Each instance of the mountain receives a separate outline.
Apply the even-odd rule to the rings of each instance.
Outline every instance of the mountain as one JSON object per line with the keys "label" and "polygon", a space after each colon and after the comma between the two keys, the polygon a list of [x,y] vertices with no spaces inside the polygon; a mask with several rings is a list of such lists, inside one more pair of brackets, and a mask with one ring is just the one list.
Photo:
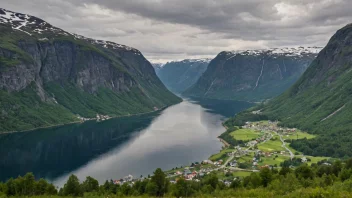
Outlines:
{"label": "mountain", "polygon": [[280,94],[292,85],[302,74],[321,49],[318,47],[300,47],[298,48],[291,48],[256,50],[234,51],[225,51],[218,54],[210,63],[207,69],[195,84],[190,88],[186,90],[183,94],[187,96],[192,96],[208,98],[223,99],[230,99],[250,101],[259,101],[271,98]]}
{"label": "mountain", "polygon": [[160,70],[165,64],[163,63],[152,63],[152,65],[157,75],[158,75],[158,74]]}
{"label": "mountain", "polygon": [[169,92],[156,75],[152,66],[144,57],[141,52],[133,48],[112,42],[92,39],[67,32],[48,23],[36,17],[7,10],[0,8],[0,124],[0,131],[24,130],[55,125],[77,121],[79,116],[92,118],[99,114],[113,116],[119,116],[147,112],[179,102],[181,99]]}
{"label": "mountain", "polygon": [[181,93],[191,86],[196,82],[206,69],[211,59],[187,59],[180,61],[174,61],[166,63],[157,73],[158,76],[168,89],[175,93]]}
{"label": "mountain", "polygon": [[[256,114],[260,114],[260,117],[265,117],[272,120],[279,120],[283,126],[295,127],[318,135],[316,138],[308,140],[306,139],[293,141],[290,146],[308,155],[341,157],[352,156],[351,143],[352,145],[352,58],[352,23],[337,31],[335,35],[330,40],[327,45],[318,55],[298,81],[283,94],[264,105],[260,105],[254,109],[242,113],[235,119],[243,121],[251,117],[258,117],[259,115],[252,116],[250,111],[256,111]],[[234,119],[227,121],[232,124]]]}

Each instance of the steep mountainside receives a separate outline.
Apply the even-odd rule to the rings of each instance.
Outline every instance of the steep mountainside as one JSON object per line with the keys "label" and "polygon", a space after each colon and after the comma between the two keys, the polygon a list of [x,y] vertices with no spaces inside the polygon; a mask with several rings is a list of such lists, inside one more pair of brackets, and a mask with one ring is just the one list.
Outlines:
{"label": "steep mountainside", "polygon": [[284,91],[296,81],[306,69],[313,59],[314,59],[321,48],[315,47],[308,48],[300,47],[298,48],[291,48],[260,50],[252,50],[228,52],[222,52],[218,54],[216,58],[211,61],[207,69],[194,86],[185,91],[184,95],[209,98],[242,100],[251,101],[259,101],[271,98],[278,95]]}
{"label": "steep mountainside", "polygon": [[111,42],[91,39],[61,30],[38,18],[28,15],[13,12],[0,8],[0,131],[22,130],[71,122],[78,120],[78,115],[84,117],[94,117],[98,114],[114,116],[125,115],[146,112],[179,102],[180,99],[167,90],[160,80],[158,79],[152,66],[139,51],[130,47]]}
{"label": "steep mountainside", "polygon": [[165,64],[161,63],[152,63],[152,65],[157,75],[158,75],[158,74],[160,70]]}
{"label": "steep mountainside", "polygon": [[[258,106],[255,110],[260,110],[261,117],[266,117],[273,120],[278,119],[285,126],[296,127],[312,133],[318,134],[317,138],[306,140],[297,140],[290,145],[308,155],[341,157],[348,156],[352,156],[352,99],[352,25],[348,25],[340,30],[330,39],[327,45],[319,54],[299,80],[288,90],[283,94],[263,106]],[[251,112],[247,111],[238,116],[237,120],[245,120],[244,117],[250,117]]]}
{"label": "steep mountainside", "polygon": [[157,74],[160,79],[165,85],[167,88],[175,93],[180,93],[184,91],[195,83],[207,68],[207,67],[211,59],[187,59],[180,61],[174,61],[166,63],[157,73]]}

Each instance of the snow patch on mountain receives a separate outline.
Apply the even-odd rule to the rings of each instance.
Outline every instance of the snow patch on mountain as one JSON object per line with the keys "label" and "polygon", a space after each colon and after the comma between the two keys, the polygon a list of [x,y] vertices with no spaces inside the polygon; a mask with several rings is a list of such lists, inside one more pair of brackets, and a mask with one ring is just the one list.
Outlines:
{"label": "snow patch on mountain", "polygon": [[310,54],[318,54],[322,49],[322,47],[303,47],[289,48],[285,47],[287,48],[273,48],[267,49],[247,50],[241,50],[229,51],[225,52],[229,55],[232,55],[227,59],[230,59],[236,56],[237,55],[250,55],[257,56],[265,54],[271,55],[275,55],[294,56],[302,56]]}
{"label": "snow patch on mountain", "polygon": [[49,34],[69,36],[73,36],[73,39],[84,40],[92,44],[96,44],[102,46],[103,48],[116,49],[121,49],[134,52],[134,54],[138,55],[142,55],[140,51],[134,48],[127,46],[108,41],[98,40],[93,39],[89,38],[76,34],[67,32],[59,28],[55,27],[39,18],[32,16],[26,14],[18,13],[1,8],[0,9],[0,24],[10,25],[13,28],[11,29],[23,32],[31,36],[34,35],[38,37],[38,39],[42,41],[46,40],[45,34]]}
{"label": "snow patch on mountain", "polygon": [[211,63],[209,62],[213,59],[209,58],[201,58],[199,59],[185,59],[180,61],[176,61],[176,60],[174,61],[168,62],[165,64],[172,63]]}

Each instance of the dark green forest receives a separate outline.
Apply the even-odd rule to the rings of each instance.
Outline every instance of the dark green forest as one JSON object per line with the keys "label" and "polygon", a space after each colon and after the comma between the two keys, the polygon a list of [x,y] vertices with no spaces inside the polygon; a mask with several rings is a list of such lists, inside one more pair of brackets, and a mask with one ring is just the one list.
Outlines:
{"label": "dark green forest", "polygon": [[174,182],[170,182],[166,175],[162,170],[158,168],[151,177],[140,179],[120,185],[114,184],[112,180],[99,184],[97,180],[89,176],[82,182],[74,175],[70,176],[62,188],[58,189],[52,184],[43,179],[35,180],[35,176],[31,173],[27,173],[25,176],[14,179],[10,179],[4,183],[0,183],[0,197],[23,196],[30,197],[34,196],[45,197],[57,196],[58,197],[136,197],[140,196],[147,197],[352,197],[352,158],[344,161],[339,161],[329,162],[323,161],[310,165],[302,164],[294,168],[290,168],[283,163],[281,168],[263,168],[258,172],[254,172],[246,177],[227,177],[226,180],[220,180],[215,173],[211,173],[203,177],[198,177],[199,181],[188,181],[182,178],[177,178]]}

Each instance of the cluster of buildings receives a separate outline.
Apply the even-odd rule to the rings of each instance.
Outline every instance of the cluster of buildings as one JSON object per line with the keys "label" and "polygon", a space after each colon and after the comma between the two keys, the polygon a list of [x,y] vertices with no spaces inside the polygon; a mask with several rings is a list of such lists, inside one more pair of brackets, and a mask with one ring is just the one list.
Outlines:
{"label": "cluster of buildings", "polygon": [[214,162],[210,160],[206,160],[202,161],[202,164],[211,164],[216,166],[220,166],[224,163],[222,159],[219,160]]}
{"label": "cluster of buildings", "polygon": [[100,121],[100,120],[102,121],[107,120],[111,118],[113,118],[107,115],[104,115],[96,114],[96,117],[94,118],[86,118],[79,115],[77,115],[77,118],[82,122],[88,121],[91,120],[95,120]]}
{"label": "cluster of buildings", "polygon": [[133,182],[134,180],[132,175],[127,175],[129,176],[125,176],[125,177],[118,180],[115,180],[113,181],[115,185],[116,184],[121,185],[125,183],[128,183],[132,185],[135,183]]}
{"label": "cluster of buildings", "polygon": [[[209,170],[202,169],[198,171],[194,170],[191,170],[192,166],[191,168],[186,167],[181,173],[181,171],[177,171],[173,174],[176,176],[180,176],[181,178],[181,176],[186,180],[190,180],[199,181],[199,178],[203,177],[206,173],[207,170],[210,173],[212,170],[209,169]],[[170,181],[173,182],[177,182],[175,181]]]}
{"label": "cluster of buildings", "polygon": [[94,120],[94,118],[86,118],[82,117],[79,115],[77,115],[77,118],[82,122],[84,122],[90,120]]}
{"label": "cluster of buildings", "polygon": [[96,120],[99,121],[101,120],[102,121],[110,119],[111,117],[107,115],[103,115],[97,114],[96,116]]}
{"label": "cluster of buildings", "polygon": [[292,133],[297,131],[297,129],[295,128],[286,128],[280,127],[276,124],[278,124],[278,121],[268,121],[268,124],[262,124],[258,123],[246,122],[244,126],[242,127],[245,128],[254,129],[260,131],[271,131],[285,133]]}

